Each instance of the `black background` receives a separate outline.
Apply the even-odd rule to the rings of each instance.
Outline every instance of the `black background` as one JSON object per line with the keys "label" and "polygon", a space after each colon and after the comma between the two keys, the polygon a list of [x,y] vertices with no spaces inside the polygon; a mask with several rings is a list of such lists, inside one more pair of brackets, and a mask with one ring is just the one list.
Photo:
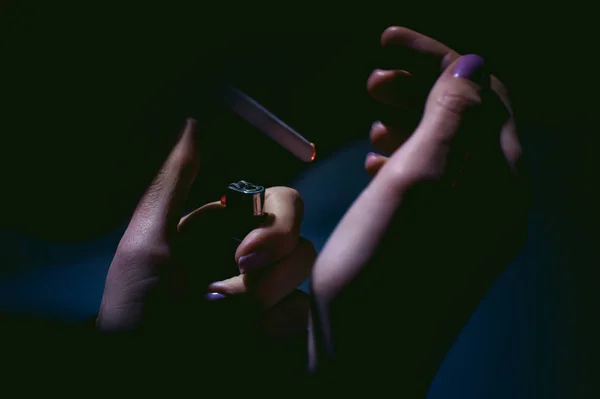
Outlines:
{"label": "black background", "polygon": [[[597,35],[594,11],[571,2],[554,7],[526,2],[400,3],[310,4],[282,2],[269,5],[223,3],[115,5],[4,2],[0,6],[1,111],[0,115],[2,190],[0,220],[6,227],[56,241],[84,240],[107,233],[127,220],[137,200],[170,148],[188,115],[198,118],[203,130],[202,169],[189,206],[218,198],[225,182],[241,177],[268,185],[287,183],[306,167],[238,119],[215,107],[206,94],[217,76],[230,79],[318,146],[318,163],[346,143],[366,137],[371,122],[379,117],[375,105],[368,96],[364,86],[370,71],[384,63],[378,43],[381,32],[389,25],[404,25],[434,37],[461,52],[477,52],[486,58],[493,72],[510,88],[532,173],[535,208],[540,216],[538,229],[547,230],[547,245],[557,246],[551,262],[558,319],[577,334],[560,370],[576,378],[595,369],[596,362],[572,361],[590,354],[596,340],[597,296],[596,214],[598,81],[596,69]],[[582,389],[578,381],[570,385]]]}
{"label": "black background", "polygon": [[537,175],[538,183],[557,188],[547,201],[568,202],[577,197],[577,206],[567,208],[574,213],[585,209],[590,197],[585,188],[591,175],[595,110],[594,41],[592,25],[586,22],[586,11],[575,7],[545,8],[505,3],[496,6],[479,4],[387,3],[346,5],[322,4],[320,8],[283,3],[267,5],[220,3],[179,6],[175,4],[149,5],[28,4],[11,2],[3,4],[2,23],[2,161],[8,205],[1,219],[55,239],[73,239],[101,233],[124,220],[189,115],[200,118],[207,141],[203,153],[202,186],[198,201],[214,196],[222,183],[242,173],[248,178],[256,177],[268,184],[286,182],[304,167],[237,118],[213,109],[203,94],[217,74],[232,80],[316,144],[321,159],[342,144],[365,135],[377,112],[364,87],[369,72],[383,62],[377,43],[384,27],[394,24],[407,26],[433,36],[462,52],[479,52],[511,91],[529,154],[545,171]]}

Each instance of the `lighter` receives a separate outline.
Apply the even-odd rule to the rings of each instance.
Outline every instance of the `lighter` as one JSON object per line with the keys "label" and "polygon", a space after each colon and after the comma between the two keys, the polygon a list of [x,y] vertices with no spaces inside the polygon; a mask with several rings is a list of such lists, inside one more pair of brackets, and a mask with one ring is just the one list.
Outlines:
{"label": "lighter", "polygon": [[221,197],[221,203],[226,207],[227,219],[232,238],[237,245],[241,242],[248,233],[266,220],[267,215],[264,211],[265,190],[264,187],[242,180],[231,184],[227,188],[227,193]]}
{"label": "lighter", "polygon": [[211,265],[202,272],[208,278],[209,282],[221,281],[241,274],[234,258],[236,250],[247,234],[267,220],[268,214],[264,212],[265,188],[242,180],[230,184],[221,198],[221,202],[224,206],[225,215],[220,226],[214,230],[211,239]]}

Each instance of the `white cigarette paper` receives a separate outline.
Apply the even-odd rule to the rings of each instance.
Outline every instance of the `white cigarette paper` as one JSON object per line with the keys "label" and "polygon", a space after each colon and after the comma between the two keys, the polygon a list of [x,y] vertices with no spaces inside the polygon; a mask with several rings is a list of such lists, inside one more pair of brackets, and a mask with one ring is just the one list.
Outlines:
{"label": "white cigarette paper", "polygon": [[226,106],[234,113],[258,129],[291,153],[304,162],[310,162],[314,160],[316,153],[314,144],[310,142],[254,100],[241,91],[235,88],[225,88],[222,93],[222,98]]}

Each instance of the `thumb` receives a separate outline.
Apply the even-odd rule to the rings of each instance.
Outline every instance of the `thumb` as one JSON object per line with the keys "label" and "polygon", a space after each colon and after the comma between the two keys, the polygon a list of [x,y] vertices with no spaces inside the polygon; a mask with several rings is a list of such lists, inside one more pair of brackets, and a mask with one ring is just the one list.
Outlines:
{"label": "thumb", "polygon": [[[148,307],[147,296],[153,287],[157,271],[170,258],[170,239],[177,230],[177,225],[189,188],[199,170],[198,146],[194,120],[189,119],[180,138],[150,186],[142,197],[120,242],[108,272],[98,321],[98,325],[105,329],[132,328],[141,322]],[[155,306],[154,311],[160,314]]]}
{"label": "thumb", "polygon": [[[421,178],[439,179],[447,170],[450,155],[459,152],[456,147],[460,147],[471,137],[467,137],[472,129],[467,128],[476,120],[480,122],[482,99],[490,84],[490,77],[485,71],[485,64],[483,58],[477,55],[471,54],[460,57],[443,72],[434,85],[429,94],[421,122],[407,143],[406,148],[401,148],[391,159],[392,163],[396,157],[405,164],[406,156],[410,154],[419,156],[410,156],[414,172]],[[478,129],[482,126],[477,124]]]}
{"label": "thumb", "polygon": [[196,121],[188,118],[183,132],[180,138],[170,153],[167,159],[157,174],[154,180],[140,200],[125,234],[125,238],[134,239],[137,244],[166,240],[177,231],[177,227],[187,196],[190,187],[198,172],[200,160],[199,161],[198,140],[196,130]]}

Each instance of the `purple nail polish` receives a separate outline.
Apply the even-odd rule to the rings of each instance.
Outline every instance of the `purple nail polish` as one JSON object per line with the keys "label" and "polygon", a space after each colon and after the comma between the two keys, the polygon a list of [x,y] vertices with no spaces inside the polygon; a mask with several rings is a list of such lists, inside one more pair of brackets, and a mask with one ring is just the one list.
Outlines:
{"label": "purple nail polish", "polygon": [[221,300],[226,298],[227,297],[223,294],[215,292],[210,292],[212,293],[208,293],[204,296],[205,300],[210,301],[216,301]]}
{"label": "purple nail polish", "polygon": [[454,78],[461,78],[470,80],[482,86],[489,86],[489,76],[485,70],[485,60],[477,54],[469,54],[460,57],[455,66],[454,73]]}
{"label": "purple nail polish", "polygon": [[245,273],[246,272],[260,267],[265,266],[270,263],[268,253],[262,251],[258,251],[247,255],[241,256],[238,261],[238,267],[241,273]]}

